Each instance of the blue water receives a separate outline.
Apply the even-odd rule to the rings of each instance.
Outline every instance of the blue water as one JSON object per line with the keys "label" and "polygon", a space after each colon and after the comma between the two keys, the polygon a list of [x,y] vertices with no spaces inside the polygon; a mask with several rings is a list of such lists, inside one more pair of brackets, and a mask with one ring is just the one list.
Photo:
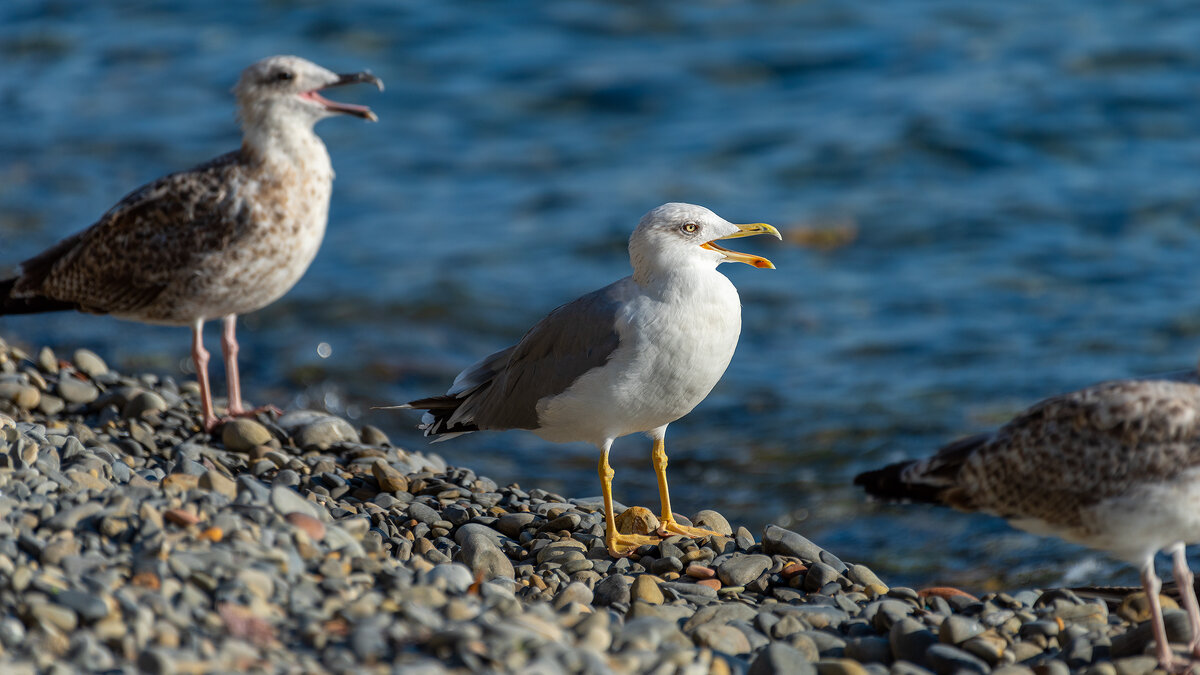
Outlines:
{"label": "blue water", "polygon": [[[734,221],[768,221],[789,234],[788,241],[744,240],[738,247],[771,257],[778,271],[723,266],[743,294],[744,328],[739,352],[717,391],[668,433],[676,509],[715,508],[753,529],[779,521],[903,584],[957,583],[974,589],[1072,581],[1136,581],[1132,571],[1085,550],[1013,532],[1000,521],[929,508],[873,506],[848,484],[857,471],[925,453],[958,436],[992,427],[1039,398],[1100,380],[1190,367],[1200,340],[1200,208],[1196,199],[1200,148],[1200,11],[1183,2],[962,3],[700,2],[649,5],[641,2],[119,2],[7,0],[0,13],[0,273],[91,222],[121,196],[146,181],[237,147],[230,89],[242,67],[268,54],[297,53],[340,72],[370,67],[389,87],[340,89],[336,97],[373,106],[380,123],[343,118],[320,124],[338,174],[326,242],[308,275],[282,301],[242,321],[244,383],[251,400],[323,407],[381,426],[402,444],[423,448],[413,415],[368,409],[443,390],[463,366],[510,343],[552,307],[628,273],[625,239],[642,213],[667,200],[699,202]],[[73,314],[0,319],[0,334],[27,344],[93,348],[117,367],[186,374],[188,333]],[[439,454],[499,479],[587,496],[598,492],[591,447],[550,445],[522,432],[468,436],[435,447]],[[618,500],[654,506],[657,500],[647,441],[629,437],[613,451]],[[852,233],[840,247],[807,247],[799,234],[810,228]]]}

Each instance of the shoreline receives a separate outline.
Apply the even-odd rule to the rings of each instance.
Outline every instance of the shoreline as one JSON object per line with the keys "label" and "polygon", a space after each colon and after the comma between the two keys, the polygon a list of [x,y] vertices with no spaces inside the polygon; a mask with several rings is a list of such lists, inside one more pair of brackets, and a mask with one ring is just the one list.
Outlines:
{"label": "shoreline", "polygon": [[[690,519],[722,534],[697,541],[674,536],[617,561],[607,555],[598,500],[577,500],[536,488],[501,486],[467,468],[450,467],[436,454],[393,447],[383,432],[314,410],[228,422],[213,437],[200,431],[195,382],[112,372],[98,355],[80,349],[67,361],[47,348],[26,355],[0,339],[0,669],[7,673],[42,672],[56,666],[88,671],[191,673],[215,671],[329,672],[612,672],[894,674],[969,672],[1037,673],[1147,673],[1156,669],[1147,625],[1133,627],[1134,609],[1117,611],[1064,590],[992,593],[976,598],[952,589],[891,588],[868,568],[841,559],[796,533],[771,525],[756,534],[704,510]],[[634,508],[617,520],[638,532],[657,526],[653,513]],[[1187,643],[1186,616],[1173,610],[1166,617],[1171,639]]]}

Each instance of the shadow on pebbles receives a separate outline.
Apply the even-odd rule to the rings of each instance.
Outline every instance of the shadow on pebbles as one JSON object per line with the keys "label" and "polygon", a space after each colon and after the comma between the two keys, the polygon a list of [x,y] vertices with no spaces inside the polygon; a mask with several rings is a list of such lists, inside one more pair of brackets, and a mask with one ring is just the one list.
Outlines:
{"label": "shadow on pebbles", "polygon": [[[270,672],[773,673],[1141,673],[1153,671],[1148,625],[1131,631],[1130,616],[1062,590],[988,594],[979,599],[953,589],[890,588],[865,566],[843,561],[797,533],[770,525],[758,536],[707,510],[689,520],[721,534],[694,541],[676,535],[616,561],[605,552],[599,499],[571,499],[542,490],[501,485],[468,469],[451,467],[435,454],[398,449],[380,431],[319,412],[299,411],[227,423],[212,436],[199,431],[195,383],[114,373],[94,354],[81,350],[66,362],[47,349],[29,356],[0,341],[0,672]],[[619,518],[624,530],[656,528],[653,513],[635,507]],[[1186,642],[1186,619],[1178,610],[1167,614],[1172,637]]]}

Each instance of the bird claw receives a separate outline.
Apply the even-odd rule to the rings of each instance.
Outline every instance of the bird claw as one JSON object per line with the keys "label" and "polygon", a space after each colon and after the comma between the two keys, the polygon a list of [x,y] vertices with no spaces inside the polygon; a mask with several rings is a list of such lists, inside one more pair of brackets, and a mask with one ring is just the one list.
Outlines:
{"label": "bird claw", "polygon": [[606,543],[609,554],[615,558],[619,558],[632,556],[640,546],[651,544],[656,544],[660,541],[657,537],[646,535],[626,534],[616,533],[616,534],[606,538]]}
{"label": "bird claw", "polygon": [[718,533],[707,529],[682,525],[673,519],[662,520],[657,532],[660,536],[665,538],[674,534],[679,534],[689,538],[698,539],[710,536],[717,536]]}

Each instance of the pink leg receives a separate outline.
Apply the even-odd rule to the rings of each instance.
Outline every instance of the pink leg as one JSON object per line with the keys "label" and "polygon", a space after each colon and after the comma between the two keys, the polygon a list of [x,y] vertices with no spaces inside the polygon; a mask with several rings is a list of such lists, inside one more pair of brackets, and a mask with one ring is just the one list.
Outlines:
{"label": "pink leg", "polygon": [[238,358],[239,347],[235,337],[236,325],[236,315],[232,314],[223,317],[222,348],[227,379],[228,395],[227,413],[229,417],[252,416],[265,411],[281,414],[280,410],[272,405],[251,409],[246,409],[243,404],[240,391],[240,377],[238,363]]}
{"label": "pink leg", "polygon": [[217,422],[213,408],[210,385],[207,368],[210,357],[209,353],[203,346],[203,319],[197,319],[193,325],[193,333],[192,356],[194,363],[200,391],[203,421],[203,425],[206,431],[211,431]]}
{"label": "pink leg", "polygon": [[1173,577],[1179,588],[1184,607],[1188,614],[1192,635],[1188,648],[1193,658],[1200,658],[1200,605],[1197,601],[1194,584],[1194,576],[1189,567],[1186,558],[1185,546],[1183,542],[1178,542],[1168,549],[1171,553],[1173,558]]}
{"label": "pink leg", "polygon": [[1151,556],[1144,565],[1141,571],[1141,578],[1150,608],[1153,632],[1156,645],[1156,657],[1160,665],[1165,671],[1173,673],[1182,672],[1188,664],[1176,658],[1171,648],[1167,638],[1159,595],[1161,588],[1161,582],[1154,571],[1153,556]]}
{"label": "pink leg", "polygon": [[240,378],[238,364],[238,355],[239,347],[235,337],[236,325],[236,315],[230,314],[223,318],[222,349],[227,380],[228,394],[228,415],[233,416],[244,414],[240,391]]}

